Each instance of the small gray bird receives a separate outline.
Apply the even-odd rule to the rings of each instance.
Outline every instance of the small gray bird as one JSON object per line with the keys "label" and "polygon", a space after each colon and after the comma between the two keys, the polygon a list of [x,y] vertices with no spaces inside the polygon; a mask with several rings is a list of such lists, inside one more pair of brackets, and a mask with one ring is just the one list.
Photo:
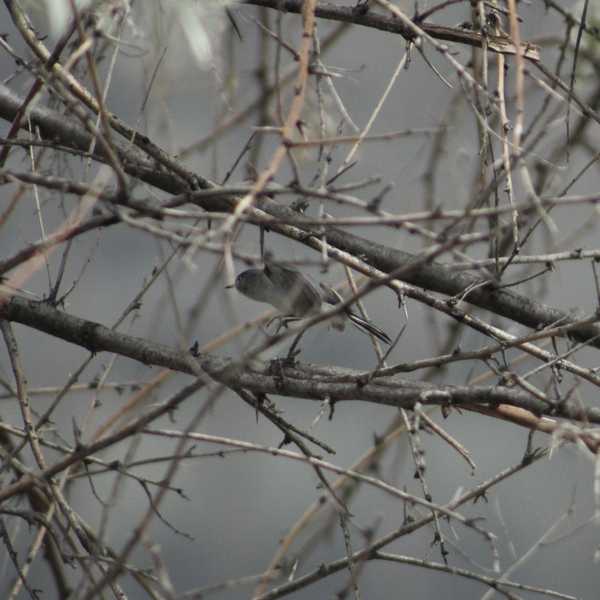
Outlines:
{"label": "small gray bird", "polygon": [[[279,310],[284,317],[303,318],[317,315],[321,312],[323,303],[335,306],[344,300],[336,291],[322,284],[320,292],[307,277],[295,269],[267,261],[263,269],[249,269],[242,272],[236,277],[235,288],[242,294],[256,301],[270,304]],[[346,307],[341,318],[332,320],[333,327],[337,329],[344,329],[345,316],[362,332],[373,335],[386,344],[390,344],[391,340],[385,332]]]}

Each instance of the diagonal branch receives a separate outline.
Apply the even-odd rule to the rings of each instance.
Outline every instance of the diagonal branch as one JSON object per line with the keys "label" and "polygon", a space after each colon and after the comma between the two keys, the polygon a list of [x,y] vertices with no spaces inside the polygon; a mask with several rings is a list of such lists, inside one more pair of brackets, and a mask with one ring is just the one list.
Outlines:
{"label": "diagonal branch", "polygon": [[[424,263],[422,257],[387,246],[334,227],[327,227],[327,239],[329,248],[362,257],[366,264],[388,274],[399,272],[399,278],[408,283],[451,297],[451,303],[457,298],[501,316],[535,329],[546,327],[559,323],[566,325],[577,323],[578,317],[576,313],[546,305],[532,298],[506,289],[500,289],[492,282],[470,273],[457,273],[444,265],[433,261]],[[188,188],[180,174],[159,168],[140,154],[139,150],[126,147],[115,143],[120,159],[126,172],[166,192],[185,194],[185,198],[208,211],[233,213],[238,205],[239,194],[206,196],[204,191],[196,194]],[[255,207],[249,207],[246,212],[249,219],[256,218],[257,224],[262,224],[264,213],[296,226],[270,224],[269,229],[307,246],[320,250],[322,234],[319,227],[313,228],[303,223],[298,213],[267,197],[259,197]],[[41,129],[44,136],[66,145],[72,145],[85,149],[89,148],[90,135],[83,129],[52,110],[36,107],[30,111],[30,121]],[[7,87],[0,85],[0,118],[12,121],[22,103],[22,99],[10,91]],[[578,342],[588,342],[592,347],[600,348],[600,327],[589,323],[569,333]],[[215,184],[190,172],[185,177],[196,178],[208,189],[221,189]],[[100,150],[96,153],[97,160],[106,161]]]}
{"label": "diagonal branch", "polygon": [[[342,6],[331,3],[320,2],[315,8],[315,17],[330,20],[351,23],[362,26],[400,35],[408,40],[414,39],[415,33],[398,19],[372,11],[361,10],[354,6]],[[483,41],[482,33],[464,28],[440,26],[435,24],[418,22],[420,28],[433,38],[475,47],[482,47]],[[284,12],[298,13],[302,12],[303,0],[242,0],[242,3],[265,7]],[[511,39],[506,36],[486,35],[486,42],[488,49],[494,52],[511,55],[516,55],[516,48]],[[523,42],[521,46],[521,53],[527,58],[536,62],[540,60],[539,48],[531,43]]]}

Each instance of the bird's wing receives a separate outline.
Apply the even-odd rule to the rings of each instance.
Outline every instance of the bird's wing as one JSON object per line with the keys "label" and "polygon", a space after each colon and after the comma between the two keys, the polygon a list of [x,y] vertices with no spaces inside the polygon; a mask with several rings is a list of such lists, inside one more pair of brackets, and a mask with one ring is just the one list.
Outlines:
{"label": "bird's wing", "polygon": [[310,280],[298,271],[294,269],[275,264],[271,262],[266,262],[264,270],[266,275],[273,285],[278,291],[278,304],[272,303],[283,312],[296,316],[305,316],[316,313],[320,310],[322,302],[321,296],[318,290]]}

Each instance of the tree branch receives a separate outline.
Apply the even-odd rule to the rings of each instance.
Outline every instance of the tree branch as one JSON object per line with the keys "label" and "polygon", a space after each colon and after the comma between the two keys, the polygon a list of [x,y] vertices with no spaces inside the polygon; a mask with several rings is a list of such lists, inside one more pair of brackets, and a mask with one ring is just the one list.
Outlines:
{"label": "tree branch", "polygon": [[[407,40],[413,40],[415,36],[413,31],[404,24],[392,16],[379,14],[371,10],[362,10],[354,6],[341,6],[330,3],[321,2],[316,7],[315,16],[324,19],[349,23],[400,35]],[[417,21],[420,28],[433,38],[481,48],[483,44],[483,36],[480,32],[456,27],[448,27]],[[241,0],[243,4],[247,4],[270,8],[279,11],[299,14],[302,10],[303,0]],[[503,54],[516,55],[516,49],[509,37],[497,36],[488,34],[485,38],[486,46],[491,51]],[[539,48],[531,43],[523,42],[521,46],[521,54],[531,60],[536,62],[540,60]]]}
{"label": "tree branch", "polygon": [[[543,304],[530,297],[505,289],[500,289],[492,282],[468,273],[457,273],[434,261],[424,263],[422,257],[389,247],[334,227],[327,227],[327,242],[330,247],[362,258],[365,263],[389,275],[396,272],[402,281],[456,298],[532,328],[538,329],[559,323],[565,325],[575,323],[581,315],[578,311],[569,312]],[[208,211],[233,212],[239,200],[238,194],[205,196],[200,192],[196,197],[178,174],[172,173],[144,158],[140,152],[114,142],[126,172],[166,192],[186,194],[186,198]],[[246,212],[248,217],[256,216],[257,223],[261,223],[261,214],[267,213],[273,217],[294,223],[294,227],[272,224],[269,229],[313,248],[321,250],[321,232],[302,223],[295,211],[267,197],[257,199],[256,208],[249,207]],[[36,107],[30,111],[30,121],[40,128],[46,137],[87,150],[92,139],[83,129],[52,110]],[[5,86],[0,85],[0,117],[12,122],[22,101]],[[569,333],[578,342],[589,342],[590,346],[600,348],[600,327],[591,323]],[[195,178],[210,189],[219,189],[216,184],[189,171],[189,178]],[[99,152],[98,160],[106,161]]]}
{"label": "tree branch", "polygon": [[203,354],[199,356],[195,365],[191,354],[140,338],[117,332],[98,323],[73,316],[44,303],[14,296],[0,307],[0,318],[20,323],[82,347],[94,353],[106,351],[130,358],[149,366],[160,366],[192,375],[197,374],[196,364],[213,379],[231,388],[243,388],[254,392],[334,402],[345,401],[360,401],[409,409],[413,408],[415,404],[445,406],[477,405],[494,407],[505,403],[537,414],[600,423],[600,408],[583,408],[578,405],[566,403],[560,405],[542,401],[522,390],[505,386],[460,386],[436,385],[394,377],[373,378],[365,384],[364,371],[334,367],[323,368],[306,364],[290,366],[254,361],[248,367],[232,359]]}

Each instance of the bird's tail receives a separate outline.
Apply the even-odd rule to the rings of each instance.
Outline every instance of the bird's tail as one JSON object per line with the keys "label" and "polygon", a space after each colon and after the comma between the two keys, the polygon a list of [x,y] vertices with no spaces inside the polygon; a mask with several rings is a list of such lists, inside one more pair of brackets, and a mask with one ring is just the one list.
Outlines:
{"label": "bird's tail", "polygon": [[[346,308],[344,313],[351,322],[356,327],[364,333],[374,336],[381,341],[387,344],[391,344],[392,340],[384,331],[376,326],[371,322],[363,318],[349,309],[350,308]],[[334,306],[342,302],[343,300],[342,296],[334,289],[321,283],[322,295],[325,302]]]}
{"label": "bird's tail", "polygon": [[367,334],[372,335],[384,343],[391,344],[392,340],[387,334],[387,333],[375,325],[371,322],[364,319],[357,314],[349,310],[348,309],[347,314],[349,319],[356,328]]}

